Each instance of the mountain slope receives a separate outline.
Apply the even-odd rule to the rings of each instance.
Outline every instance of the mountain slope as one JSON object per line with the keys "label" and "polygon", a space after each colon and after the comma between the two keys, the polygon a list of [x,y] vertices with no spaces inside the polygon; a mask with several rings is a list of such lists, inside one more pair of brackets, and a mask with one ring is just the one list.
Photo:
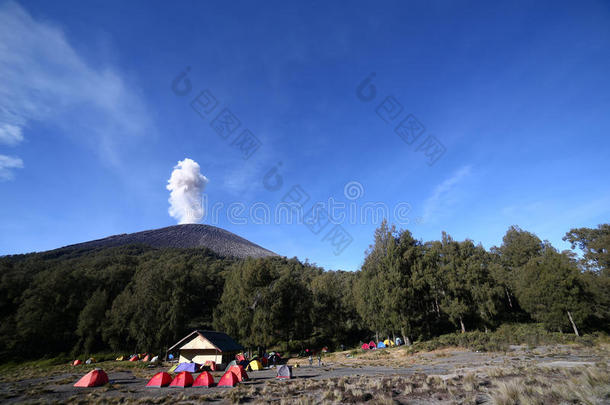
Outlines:
{"label": "mountain slope", "polygon": [[65,247],[88,248],[111,247],[134,244],[140,244],[158,248],[190,248],[205,247],[222,256],[238,258],[276,256],[278,255],[237,235],[223,229],[208,225],[196,224],[185,224],[134,233],[110,236],[105,238],[72,245]]}

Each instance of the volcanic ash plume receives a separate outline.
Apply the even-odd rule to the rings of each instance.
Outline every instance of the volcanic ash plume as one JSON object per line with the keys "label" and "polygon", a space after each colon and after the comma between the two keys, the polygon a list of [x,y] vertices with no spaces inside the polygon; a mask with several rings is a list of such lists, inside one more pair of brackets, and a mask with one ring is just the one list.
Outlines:
{"label": "volcanic ash plume", "polygon": [[170,207],[168,211],[171,217],[175,218],[179,224],[198,223],[203,217],[202,193],[208,181],[206,177],[200,173],[200,168],[199,164],[191,159],[186,158],[175,166],[170,178],[166,187],[170,192],[170,197],[169,199]]}

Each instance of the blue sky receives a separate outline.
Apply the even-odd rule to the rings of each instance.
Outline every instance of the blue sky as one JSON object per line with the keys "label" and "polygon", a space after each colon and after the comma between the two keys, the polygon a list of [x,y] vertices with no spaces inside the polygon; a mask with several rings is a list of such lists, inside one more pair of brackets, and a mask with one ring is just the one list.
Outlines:
{"label": "blue sky", "polygon": [[[167,182],[177,162],[190,157],[209,180],[204,192],[208,207],[223,205],[225,210],[214,223],[280,254],[314,262],[330,269],[358,269],[378,224],[375,218],[331,222],[316,235],[305,224],[270,221],[262,224],[247,218],[245,225],[227,217],[226,208],[234,204],[275,208],[296,185],[309,196],[305,209],[317,201],[343,203],[361,213],[367,204],[385,204],[392,216],[397,206],[403,208],[398,225],[424,240],[439,239],[443,229],[457,239],[469,238],[488,247],[499,244],[508,226],[516,224],[563,249],[569,247],[560,240],[568,229],[608,222],[610,211],[610,6],[608,2],[388,2],[336,4],[325,2],[126,2],[32,1],[0,3],[0,255],[45,250],[87,240],[176,224],[169,214]],[[225,140],[212,128],[211,121],[225,107],[240,121],[240,126]],[[410,114],[426,129],[410,144],[397,135],[395,128]],[[216,109],[203,119],[189,105],[205,89],[218,101]],[[233,142],[247,128],[260,142],[260,146],[247,160]],[[172,81],[187,68],[191,91],[181,97],[172,91]],[[283,183],[277,191],[264,186],[263,178],[274,166]],[[373,100],[358,96],[357,88],[372,72]],[[434,140],[443,155],[427,155],[424,145]],[[346,238],[336,246],[338,229]]]}

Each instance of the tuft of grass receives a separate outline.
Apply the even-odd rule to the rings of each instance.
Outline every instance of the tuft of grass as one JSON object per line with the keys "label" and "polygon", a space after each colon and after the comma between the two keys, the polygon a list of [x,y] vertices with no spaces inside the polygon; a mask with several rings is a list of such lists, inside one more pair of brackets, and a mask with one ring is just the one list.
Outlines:
{"label": "tuft of grass", "polygon": [[467,391],[476,391],[478,387],[478,381],[477,377],[475,373],[471,372],[471,373],[466,374],[463,379],[463,388]]}
{"label": "tuft of grass", "polygon": [[492,403],[495,405],[514,405],[518,403],[520,396],[521,388],[517,381],[513,380],[508,382],[499,382],[497,391],[495,393],[492,397]]}

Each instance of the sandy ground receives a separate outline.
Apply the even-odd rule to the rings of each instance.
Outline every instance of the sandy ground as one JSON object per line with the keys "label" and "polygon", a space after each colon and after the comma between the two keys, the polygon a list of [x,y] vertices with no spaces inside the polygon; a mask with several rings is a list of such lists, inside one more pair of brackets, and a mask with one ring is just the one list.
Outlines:
{"label": "sandy ground", "polygon": [[[103,403],[107,402],[172,403],[195,403],[209,401],[219,403],[267,401],[273,399],[265,396],[277,388],[283,396],[289,391],[284,385],[295,384],[296,396],[301,391],[309,389],[320,389],[319,399],[339,381],[370,381],[398,377],[402,377],[401,381],[420,380],[437,377],[444,381],[461,378],[469,373],[481,376],[491,375],[494,370],[511,368],[544,367],[551,369],[578,367],[608,366],[609,359],[607,350],[555,346],[538,348],[530,350],[525,347],[514,347],[507,353],[481,353],[460,349],[447,349],[411,355],[400,349],[389,349],[348,357],[348,352],[327,354],[323,359],[323,365],[318,367],[316,359],[313,366],[309,366],[307,359],[291,359],[287,362],[293,366],[293,379],[289,381],[277,381],[275,369],[248,372],[250,380],[240,384],[241,396],[230,393],[238,388],[149,388],[145,386],[149,378],[157,372],[167,370],[168,366],[160,367],[121,369],[120,363],[114,362],[100,363],[96,365],[109,373],[110,385],[94,388],[76,388],[72,385],[89,369],[67,366],[58,366],[45,377],[24,378],[18,374],[0,376],[0,403]],[[405,396],[394,401],[405,403],[420,403],[417,398]],[[436,401],[432,396],[421,403],[444,402],[441,394]],[[212,372],[216,382],[220,379],[222,372]],[[376,400],[363,394],[362,401]]]}

